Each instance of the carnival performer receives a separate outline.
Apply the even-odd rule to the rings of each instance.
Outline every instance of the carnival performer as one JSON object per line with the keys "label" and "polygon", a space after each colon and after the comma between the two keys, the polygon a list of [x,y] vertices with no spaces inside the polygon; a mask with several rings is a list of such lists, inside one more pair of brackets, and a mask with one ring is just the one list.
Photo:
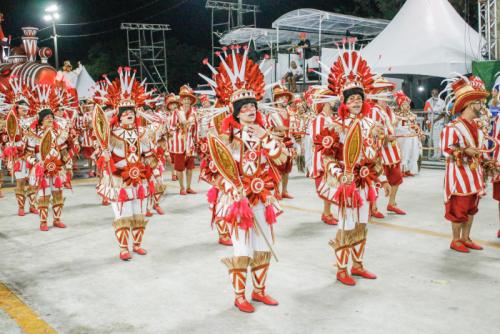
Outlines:
{"label": "carnival performer", "polygon": [[162,111],[162,106],[157,106],[157,110],[154,114],[151,108],[147,120],[146,120],[148,132],[150,133],[151,143],[151,148],[155,157],[156,165],[151,167],[151,176],[149,182],[150,195],[145,216],[150,217],[153,215],[151,209],[152,208],[160,215],[166,214],[160,205],[160,201],[167,187],[163,176],[165,169],[166,159],[165,155],[167,146],[168,136],[168,131],[166,127],[167,117]]}
{"label": "carnival performer", "polygon": [[442,156],[440,144],[440,136],[445,124],[446,114],[445,109],[446,105],[443,99],[440,98],[438,89],[435,88],[431,90],[431,96],[426,102],[424,106],[424,118],[425,122],[424,123],[428,129],[430,134],[430,141],[432,144],[433,153],[431,158],[429,159],[433,160],[439,160]]}
{"label": "carnival performer", "polygon": [[91,99],[83,104],[79,107],[80,112],[79,116],[77,120],[77,124],[76,128],[78,131],[79,137],[79,141],[83,158],[87,160],[89,170],[88,175],[90,177],[94,177],[96,176],[93,164],[92,156],[94,152],[95,148],[95,144],[92,131],[92,114],[95,104]]}
{"label": "carnival performer", "polygon": [[111,108],[113,114],[110,123],[101,108],[95,108],[93,122],[94,134],[102,148],[102,154],[97,164],[104,167],[103,178],[97,192],[110,200],[115,217],[113,225],[120,249],[120,259],[126,261],[132,258],[129,249],[129,235],[132,234],[133,244],[132,251],[140,255],[146,255],[147,251],[141,246],[147,223],[144,216],[145,205],[152,190],[148,182],[154,169],[158,164],[151,146],[151,135],[145,127],[141,126],[141,119],[137,114],[137,109],[148,103],[152,103],[157,99],[152,96],[152,92],[146,90],[145,83],[141,83],[136,80],[135,73],[131,73],[130,68],[118,68],[119,77],[112,82],[106,78],[106,84],[101,86],[96,99]]}
{"label": "carnival performer", "polygon": [[[335,204],[333,200],[335,189],[331,188],[331,182],[329,181],[328,170],[325,170],[325,152],[321,145],[321,133],[332,127],[334,118],[333,111],[334,103],[338,98],[331,93],[325,86],[308,92],[308,98],[312,103],[312,108],[317,114],[310,124],[308,132],[311,138],[310,141],[313,146],[312,163],[310,175],[315,181],[316,191],[318,195],[323,201],[323,210],[321,220],[328,225],[337,225],[338,221],[332,213],[331,207]],[[318,140],[320,141],[318,146]]]}
{"label": "carnival performer", "polygon": [[[389,107],[388,102],[392,99],[391,95],[395,87],[393,83],[378,75],[374,80],[373,86],[367,93],[378,97],[371,100],[373,103],[372,109],[369,117],[376,122],[380,124],[384,127],[385,136],[383,141],[383,145],[380,151],[379,155],[382,160],[384,168],[384,172],[391,187],[391,191],[387,207],[387,211],[400,215],[406,215],[406,212],[398,207],[396,201],[396,197],[399,187],[403,182],[403,175],[401,169],[401,153],[396,136],[395,127],[397,120],[396,116],[393,110]],[[372,209],[372,216],[376,218],[384,218],[383,214],[379,212],[377,205],[373,202]]]}
{"label": "carnival performer", "polygon": [[11,77],[9,80],[9,85],[0,87],[0,99],[2,103],[1,109],[10,110],[13,114],[8,114],[6,120],[6,130],[7,138],[4,150],[4,158],[10,170],[16,181],[15,195],[18,205],[18,216],[25,216],[25,208],[26,198],[28,198],[29,204],[29,213],[38,214],[36,207],[36,187],[28,185],[28,178],[31,167],[26,160],[26,133],[27,127],[31,123],[30,118],[28,101],[29,87],[23,84],[21,80],[17,77]]}
{"label": "carnival performer", "polygon": [[38,206],[40,221],[40,231],[49,231],[47,220],[49,205],[52,198],[53,226],[59,228],[65,228],[66,226],[61,219],[64,203],[63,190],[67,175],[66,170],[72,167],[71,157],[68,152],[68,144],[70,128],[70,124],[67,120],[53,116],[59,102],[54,86],[46,85],[36,85],[28,96],[30,112],[37,116],[28,129],[26,136],[27,143],[26,150],[27,156],[26,160],[32,167],[30,171],[29,182],[30,186],[37,188]]}
{"label": "carnival performer", "polygon": [[172,171],[171,172],[171,181],[176,181],[178,180],[174,164],[172,148],[173,148],[173,141],[174,139],[173,134],[175,129],[171,129],[172,120],[173,116],[180,107],[179,97],[172,93],[169,93],[165,98],[165,107],[167,123],[166,123],[165,127],[167,131],[167,151],[166,153],[168,157],[167,161],[170,163]]}
{"label": "carnival performer", "polygon": [[450,248],[458,252],[468,253],[470,249],[479,250],[484,248],[471,240],[470,234],[474,216],[478,211],[478,202],[485,189],[485,183],[483,177],[484,150],[487,145],[487,140],[476,122],[481,115],[481,111],[489,94],[484,88],[484,83],[477,77],[469,77],[462,76],[448,79],[448,83],[443,93],[446,93],[445,103],[453,103],[450,113],[459,117],[447,124],[441,134],[441,148],[446,160],[446,167],[444,185],[445,218],[451,222],[452,232],[452,239]]}
{"label": "carnival performer", "polygon": [[398,144],[401,150],[401,169],[404,176],[415,176],[419,172],[418,163],[421,152],[421,140],[424,136],[417,121],[417,117],[411,110],[410,104],[411,100],[401,91],[396,91],[394,96],[397,107],[394,111],[396,116],[397,121],[395,129]]}
{"label": "carnival performer", "polygon": [[179,96],[181,105],[180,109],[175,109],[171,118],[170,127],[172,138],[171,154],[180,188],[180,195],[196,194],[191,185],[193,171],[195,167],[196,142],[197,134],[196,132],[197,128],[196,109],[193,107],[197,100],[196,96],[189,86],[185,85],[180,88]]}
{"label": "carnival performer", "polygon": [[269,305],[278,305],[278,302],[268,295],[266,282],[272,251],[270,242],[274,240],[273,226],[276,222],[276,217],[281,211],[273,192],[280,180],[280,175],[276,168],[287,161],[286,151],[280,142],[272,138],[265,129],[263,118],[257,108],[257,101],[262,99],[265,87],[264,76],[258,65],[248,58],[248,47],[241,55],[239,47],[231,47],[231,53],[218,54],[222,64],[215,68],[206,62],[212,72],[212,79],[204,76],[220,103],[230,108],[230,115],[223,122],[222,129],[224,136],[209,136],[209,144],[212,160],[223,177],[219,189],[224,192],[227,213],[225,220],[231,227],[234,256],[222,260],[228,268],[235,295],[234,305],[242,312],[254,312],[254,307],[247,300],[245,295],[248,267],[250,267],[253,284],[252,300]]}
{"label": "carnival performer", "polygon": [[[367,233],[367,225],[370,215],[370,203],[374,202],[377,196],[376,187],[383,187],[387,196],[391,188],[383,172],[383,167],[376,154],[379,147],[379,136],[383,134],[383,129],[367,116],[372,112],[370,106],[366,101],[365,91],[369,91],[372,87],[373,81],[373,75],[367,63],[354,48],[354,40],[348,40],[348,49],[342,48],[339,52],[339,57],[334,63],[331,68],[328,81],[330,89],[334,95],[340,96],[342,102],[338,111],[338,117],[334,121],[333,126],[322,131],[316,142],[322,147],[324,154],[323,166],[332,177],[331,184],[335,184],[336,190],[334,197],[337,202],[339,210],[339,229],[335,238],[329,242],[335,252],[338,270],[336,276],[339,281],[346,285],[356,285],[355,281],[351,275],[358,276],[368,279],[374,279],[378,276],[365,269],[363,259],[365,250]],[[350,274],[347,268],[350,256],[353,260]]]}
{"label": "carnival performer", "polygon": [[288,110],[289,105],[293,98],[293,94],[284,87],[280,85],[276,85],[273,89],[273,98],[274,106],[268,114],[266,125],[274,139],[281,142],[289,151],[287,162],[284,164],[279,166],[278,169],[281,175],[281,192],[278,186],[276,190],[276,197],[279,199],[293,199],[293,196],[290,195],[288,191],[288,185],[289,175],[292,170],[293,164],[293,160],[296,154],[295,141],[290,132],[291,121],[291,117]]}
{"label": "carnival performer", "polygon": [[290,133],[292,138],[294,138],[296,145],[295,144],[296,154],[296,162],[297,168],[300,173],[305,173],[305,147],[304,140],[308,123],[307,116],[307,107],[305,102],[299,95],[293,102],[289,109],[290,117]]}
{"label": "carnival performer", "polygon": [[[218,189],[222,184],[222,177],[218,171],[210,155],[208,144],[208,136],[222,136],[222,125],[224,120],[228,115],[227,108],[223,107],[217,102],[213,107],[206,105],[201,111],[200,128],[198,143],[199,148],[198,152],[200,159],[200,174],[199,178],[213,187],[207,192],[207,198],[212,219],[211,220],[212,228],[215,224],[218,234],[218,243],[224,246],[232,246],[231,236],[228,225],[225,219],[227,215],[227,200],[231,199],[224,193],[224,188]],[[205,123],[207,125],[205,130]]]}

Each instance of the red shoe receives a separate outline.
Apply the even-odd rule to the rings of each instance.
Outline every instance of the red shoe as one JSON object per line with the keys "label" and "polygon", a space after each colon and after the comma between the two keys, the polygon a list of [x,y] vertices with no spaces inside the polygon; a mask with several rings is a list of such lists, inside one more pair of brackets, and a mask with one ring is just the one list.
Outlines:
{"label": "red shoe", "polygon": [[288,193],[283,193],[282,196],[283,199],[292,199],[295,198]]}
{"label": "red shoe", "polygon": [[25,216],[25,212],[23,208],[19,208],[18,211],[18,216]]}
{"label": "red shoe", "polygon": [[387,207],[387,211],[389,211],[395,213],[399,215],[406,215],[406,212],[402,210],[397,207],[392,205],[388,205]]}
{"label": "red shoe", "polygon": [[29,212],[33,214],[39,214],[39,211],[35,208],[37,207],[30,207]]}
{"label": "red shoe", "polygon": [[500,230],[498,230],[497,235],[498,238],[500,238]]}
{"label": "red shoe", "polygon": [[345,285],[352,286],[356,285],[356,281],[348,274],[347,270],[339,270],[337,273],[336,277],[338,281],[339,281]]}
{"label": "red shoe", "polygon": [[252,313],[256,310],[255,309],[244,297],[241,297],[242,301],[239,301],[237,297],[237,299],[235,299],[234,305],[242,312],[248,313]]}
{"label": "red shoe", "polygon": [[111,203],[109,201],[105,200],[102,201],[102,206],[109,206]]}
{"label": "red shoe", "polygon": [[233,244],[231,239],[229,238],[220,237],[219,240],[219,244],[226,246],[232,246]]}
{"label": "red shoe", "polygon": [[90,172],[89,170],[88,176],[91,177],[91,178],[96,176],[94,171],[92,169]]}
{"label": "red shoe", "polygon": [[476,243],[469,239],[468,241],[464,241],[463,243],[467,248],[477,250],[483,250],[484,248],[480,245]]}
{"label": "red shoe", "polygon": [[275,198],[280,201],[281,200],[283,199],[280,193],[279,192],[275,192]]}
{"label": "red shoe", "polygon": [[53,223],[53,226],[59,228],[66,228],[66,226],[63,222],[59,220],[55,220]]}
{"label": "red shoe", "polygon": [[253,291],[251,297],[253,301],[265,303],[263,304],[271,306],[275,306],[279,305],[278,301],[277,301],[270,296],[265,294],[265,292],[263,291],[259,293]]}
{"label": "red shoe", "polygon": [[145,214],[145,217],[152,217],[153,216],[152,212],[148,209]]}
{"label": "red shoe", "polygon": [[120,256],[119,254],[120,259],[124,261],[128,261],[128,260],[132,259],[132,258],[131,254],[127,251],[120,252]]}
{"label": "red shoe", "polygon": [[377,210],[378,211],[372,211],[371,216],[375,218],[382,219],[386,217],[381,213],[381,212]]}
{"label": "red shoe", "polygon": [[187,195],[187,193],[185,189],[181,189],[180,191],[180,195],[184,195],[182,196]]}
{"label": "red shoe", "polygon": [[468,248],[465,246],[461,240],[456,240],[458,241],[452,241],[450,245],[450,249],[452,249],[458,252],[467,253],[469,253],[470,252]]}
{"label": "red shoe", "polygon": [[197,194],[197,192],[190,188],[187,188],[187,194]]}
{"label": "red shoe", "polygon": [[134,246],[133,249],[134,252],[140,255],[146,255],[147,253],[148,252],[144,249],[140,247],[136,246]]}
{"label": "red shoe", "polygon": [[158,205],[155,205],[154,208],[159,215],[163,215],[165,214],[163,209]]}
{"label": "red shoe", "polygon": [[333,217],[333,215],[328,215],[328,216],[323,214],[321,218],[321,219],[325,224],[330,225],[336,225],[338,224],[338,220]]}
{"label": "red shoe", "polygon": [[351,269],[351,275],[355,276],[359,276],[368,279],[376,279],[377,277],[376,275],[368,271],[363,268],[359,268],[353,267]]}
{"label": "red shoe", "polygon": [[48,231],[49,229],[47,224],[41,224],[40,227],[40,231]]}

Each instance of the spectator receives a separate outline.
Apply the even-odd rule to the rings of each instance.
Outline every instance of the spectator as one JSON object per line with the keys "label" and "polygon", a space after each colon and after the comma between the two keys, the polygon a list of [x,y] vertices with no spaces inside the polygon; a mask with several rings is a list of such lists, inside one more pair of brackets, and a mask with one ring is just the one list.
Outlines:
{"label": "spectator", "polygon": [[288,84],[289,88],[292,93],[296,93],[297,89],[296,82],[303,77],[303,71],[301,67],[294,61],[292,60],[290,64],[290,67],[287,72],[283,78]]}
{"label": "spectator", "polygon": [[424,121],[425,119],[424,126],[430,131],[430,138],[433,149],[433,154],[430,160],[439,160],[441,156],[440,143],[440,135],[443,128],[445,124],[445,119],[446,115],[444,99],[443,101],[439,96],[439,90],[435,88],[431,90],[431,96],[426,102],[424,108]]}

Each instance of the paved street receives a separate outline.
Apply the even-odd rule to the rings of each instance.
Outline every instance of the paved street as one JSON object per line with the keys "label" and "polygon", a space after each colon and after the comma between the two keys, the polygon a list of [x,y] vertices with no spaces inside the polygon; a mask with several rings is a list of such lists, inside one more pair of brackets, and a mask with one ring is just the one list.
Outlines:
{"label": "paved street", "polygon": [[[482,202],[471,234],[486,247],[484,251],[461,255],[449,250],[449,223],[444,221],[442,199],[443,170],[424,170],[420,176],[406,179],[400,191],[399,206],[408,211],[408,216],[392,216],[370,224],[366,254],[366,267],[380,276],[376,281],[359,280],[356,287],[343,286],[335,281],[334,255],[327,242],[335,235],[336,228],[319,222],[322,203],[316,197],[312,181],[298,175],[291,177],[290,191],[297,198],[282,202],[286,212],[278,219],[276,248],[280,261],[271,265],[268,281],[268,292],[281,303],[277,308],[257,305],[255,314],[241,314],[233,305],[233,295],[226,268],[219,260],[231,254],[231,248],[218,245],[216,232],[209,225],[210,214],[205,198],[208,187],[204,184],[196,184],[199,195],[179,196],[177,186],[171,182],[162,205],[167,214],[150,218],[143,243],[149,254],[126,263],[118,259],[118,248],[111,225],[113,217],[111,208],[100,206],[92,180],[77,181],[73,192],[67,192],[63,219],[68,226],[66,230],[52,229],[44,234],[38,230],[38,216],[18,217],[13,191],[6,192],[6,198],[0,200],[0,281],[24,302],[24,308],[39,315],[42,321],[59,333],[73,334],[138,333],[355,333],[498,333],[500,289],[500,240],[496,238],[498,223],[497,203],[491,199],[491,192]],[[22,333],[18,322],[11,319],[0,301],[0,333]],[[385,197],[378,203],[382,210],[386,205]]]}

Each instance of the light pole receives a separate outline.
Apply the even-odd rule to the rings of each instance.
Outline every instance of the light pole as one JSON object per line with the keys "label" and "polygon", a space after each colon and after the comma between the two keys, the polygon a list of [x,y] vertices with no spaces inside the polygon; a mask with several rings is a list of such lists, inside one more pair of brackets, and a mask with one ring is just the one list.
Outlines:
{"label": "light pole", "polygon": [[55,67],[57,71],[59,68],[58,47],[58,42],[56,28],[56,22],[60,17],[57,4],[53,4],[48,6],[45,10],[44,20],[52,23],[53,36],[52,37],[54,40],[55,62]]}

